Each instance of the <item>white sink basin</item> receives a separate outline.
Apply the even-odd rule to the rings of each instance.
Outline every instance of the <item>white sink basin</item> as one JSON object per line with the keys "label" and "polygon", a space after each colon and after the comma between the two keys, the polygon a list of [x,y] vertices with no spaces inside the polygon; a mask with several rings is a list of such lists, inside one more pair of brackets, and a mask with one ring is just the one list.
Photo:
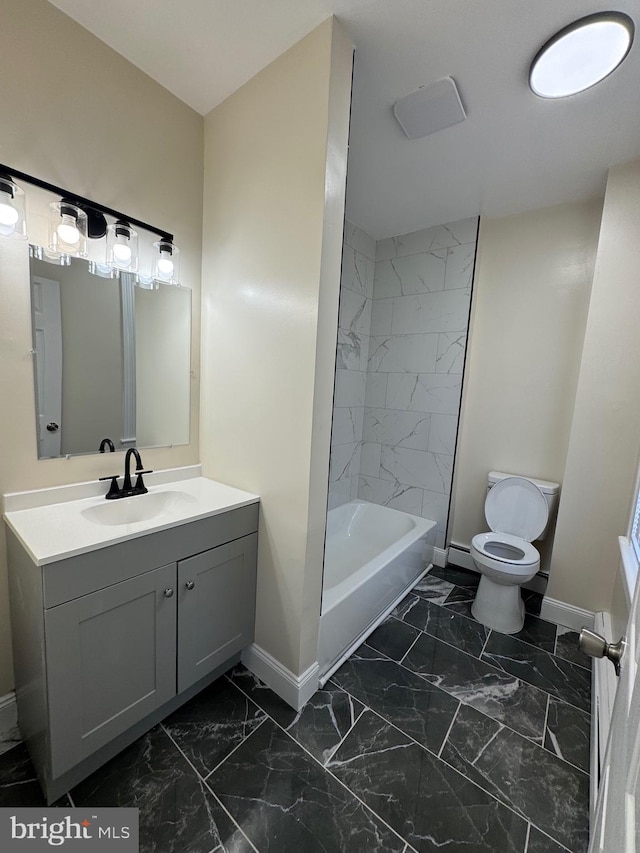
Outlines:
{"label": "white sink basin", "polygon": [[113,500],[89,507],[80,512],[90,522],[103,526],[125,525],[155,519],[197,503],[196,499],[188,493],[179,491],[164,491]]}
{"label": "white sink basin", "polygon": [[5,506],[4,520],[37,565],[41,566],[181,525],[258,503],[258,496],[199,475],[180,477],[184,469],[177,469],[173,478],[171,470],[149,474],[147,485],[150,491],[146,494],[108,501],[104,499],[104,484],[93,482],[4,496]]}

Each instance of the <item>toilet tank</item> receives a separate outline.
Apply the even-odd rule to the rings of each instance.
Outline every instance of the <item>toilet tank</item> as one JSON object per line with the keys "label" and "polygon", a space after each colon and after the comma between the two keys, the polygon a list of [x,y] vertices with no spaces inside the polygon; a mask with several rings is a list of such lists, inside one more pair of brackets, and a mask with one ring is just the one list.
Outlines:
{"label": "toilet tank", "polygon": [[560,484],[518,474],[490,471],[488,475],[487,488],[487,493],[499,481],[509,477],[520,477],[528,480],[537,486],[544,495],[549,509],[549,519],[546,526],[538,540],[543,540],[546,536],[547,530],[556,508],[559,495]]}

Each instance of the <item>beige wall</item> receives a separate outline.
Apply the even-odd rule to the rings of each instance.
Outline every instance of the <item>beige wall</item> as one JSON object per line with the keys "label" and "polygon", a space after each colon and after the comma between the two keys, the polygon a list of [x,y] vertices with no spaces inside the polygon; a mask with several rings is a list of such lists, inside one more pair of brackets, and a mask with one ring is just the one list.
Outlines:
{"label": "beige wall", "polygon": [[[3,46],[0,56],[2,132],[0,136],[0,161],[173,232],[182,252],[182,280],[195,291],[192,353],[195,378],[192,387],[191,444],[183,447],[145,452],[144,463],[154,469],[198,462],[199,287],[201,266],[203,118],[44,0],[0,0]],[[0,493],[92,479],[111,473],[114,460],[99,455],[67,459],[37,461],[32,369],[27,245],[4,240],[0,266]],[[0,696],[13,686],[7,599],[4,530],[0,534]]]}
{"label": "beige wall", "polygon": [[617,537],[626,534],[640,446],[640,338],[638,334],[640,267],[640,165],[639,161],[615,167],[609,171],[580,371],[554,546],[552,572],[548,589],[548,596],[594,611],[610,609],[619,556]]}
{"label": "beige wall", "polygon": [[203,362],[201,428],[201,455],[205,474],[261,495],[256,643],[297,676],[315,662],[320,604],[338,302],[352,57],[352,48],[338,24],[329,20],[267,67],[205,118],[205,193],[203,259]]}
{"label": "beige wall", "polygon": [[495,470],[562,482],[579,370],[601,211],[601,201],[563,205],[499,219],[481,219],[468,350],[450,527],[450,541],[468,548],[473,535],[487,529],[484,513],[487,471]]}

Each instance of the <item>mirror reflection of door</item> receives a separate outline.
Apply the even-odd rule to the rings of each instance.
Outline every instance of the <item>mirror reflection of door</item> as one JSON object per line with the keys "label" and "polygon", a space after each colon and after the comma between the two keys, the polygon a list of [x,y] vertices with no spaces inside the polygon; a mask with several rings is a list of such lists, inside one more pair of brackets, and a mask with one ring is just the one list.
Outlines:
{"label": "mirror reflection of door", "polygon": [[60,283],[55,280],[34,276],[32,293],[35,351],[34,355],[35,363],[34,367],[37,393],[37,421],[39,452],[39,457],[56,457],[60,455],[61,447],[62,372],[62,335],[60,293]]}
{"label": "mirror reflection of door", "polygon": [[32,256],[30,262],[31,278],[56,279],[59,283],[59,296],[62,337],[62,354],[60,455],[83,453],[97,453],[102,438],[109,436],[119,448],[123,435],[123,369],[122,316],[119,280],[90,275],[86,259],[73,259],[69,265],[55,266]]}
{"label": "mirror reflection of door", "polygon": [[[118,278],[94,274],[86,259],[73,258],[68,265],[54,265],[42,259],[40,247],[32,246],[30,261],[34,350],[38,350],[34,373],[38,429],[38,458],[97,453],[102,439],[109,436],[117,449],[187,444],[190,436],[191,342],[191,292],[186,288],[165,285],[149,288],[138,286],[134,276],[123,271]],[[50,343],[49,326],[56,328],[57,344]],[[56,406],[47,405],[44,398],[56,397]],[[57,423],[60,429],[51,433],[47,427]],[[55,317],[50,323],[44,315]]]}

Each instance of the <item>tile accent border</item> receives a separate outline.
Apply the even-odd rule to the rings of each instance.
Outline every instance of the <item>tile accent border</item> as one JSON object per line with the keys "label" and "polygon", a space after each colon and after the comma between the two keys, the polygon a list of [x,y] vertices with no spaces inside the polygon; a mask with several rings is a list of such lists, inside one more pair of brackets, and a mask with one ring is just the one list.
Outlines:
{"label": "tile accent border", "polygon": [[269,687],[289,705],[299,712],[317,690],[319,685],[319,665],[316,661],[304,672],[300,676],[296,675],[256,643],[253,643],[242,651],[241,660],[245,667]]}
{"label": "tile accent border", "polygon": [[540,616],[544,620],[579,631],[584,627],[593,628],[595,613],[582,609],[561,601],[544,596]]}

